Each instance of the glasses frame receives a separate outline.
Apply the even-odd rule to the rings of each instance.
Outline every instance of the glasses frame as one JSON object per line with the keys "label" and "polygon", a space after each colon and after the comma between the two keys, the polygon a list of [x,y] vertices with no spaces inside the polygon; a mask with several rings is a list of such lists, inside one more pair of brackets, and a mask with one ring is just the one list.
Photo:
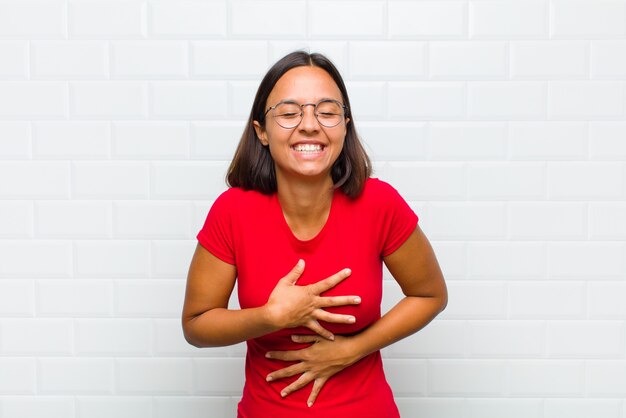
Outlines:
{"label": "glasses frame", "polygon": [[[285,127],[279,123],[275,116],[273,118],[278,125],[285,129],[294,129],[301,124],[304,117],[304,106],[314,106],[314,115],[319,124],[324,127],[328,128],[332,128],[337,126],[345,119],[347,111],[347,106],[337,100],[333,99],[322,99],[316,103],[308,103],[300,104],[295,101],[291,100],[283,100],[272,106],[267,109],[264,114],[265,118],[269,112],[273,110],[277,107],[282,104],[294,104],[300,106],[300,119],[298,123],[292,127]],[[341,106],[343,113],[341,116],[342,117],[337,124],[330,126],[326,125],[319,120],[317,110],[318,105],[324,102],[334,102]]]}

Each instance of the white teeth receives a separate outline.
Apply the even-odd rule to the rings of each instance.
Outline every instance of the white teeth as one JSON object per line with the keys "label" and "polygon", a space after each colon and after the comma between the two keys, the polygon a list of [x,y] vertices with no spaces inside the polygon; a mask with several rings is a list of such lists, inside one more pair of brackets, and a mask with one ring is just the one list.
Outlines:
{"label": "white teeth", "polygon": [[298,144],[293,147],[294,151],[309,153],[321,152],[323,148],[323,146],[318,144]]}

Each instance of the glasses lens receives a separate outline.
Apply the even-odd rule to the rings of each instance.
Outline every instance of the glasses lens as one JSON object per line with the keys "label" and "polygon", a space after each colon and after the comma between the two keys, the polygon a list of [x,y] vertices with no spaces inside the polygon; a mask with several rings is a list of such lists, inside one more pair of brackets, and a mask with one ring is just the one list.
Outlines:
{"label": "glasses lens", "polygon": [[331,100],[321,102],[317,105],[316,114],[317,118],[320,124],[327,127],[333,127],[339,124],[342,120],[344,112],[342,106],[338,102]]}
{"label": "glasses lens", "polygon": [[274,108],[274,117],[277,123],[281,126],[285,128],[292,128],[296,126],[300,123],[301,119],[301,108],[298,104],[292,103],[281,103]]}

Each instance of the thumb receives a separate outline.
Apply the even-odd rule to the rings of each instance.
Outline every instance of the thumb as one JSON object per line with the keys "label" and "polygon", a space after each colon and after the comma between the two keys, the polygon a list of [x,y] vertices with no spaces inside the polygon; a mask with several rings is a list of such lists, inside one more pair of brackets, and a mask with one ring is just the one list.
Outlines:
{"label": "thumb", "polygon": [[291,285],[295,284],[304,271],[305,264],[304,260],[300,259],[296,265],[294,267],[285,277],[285,281]]}

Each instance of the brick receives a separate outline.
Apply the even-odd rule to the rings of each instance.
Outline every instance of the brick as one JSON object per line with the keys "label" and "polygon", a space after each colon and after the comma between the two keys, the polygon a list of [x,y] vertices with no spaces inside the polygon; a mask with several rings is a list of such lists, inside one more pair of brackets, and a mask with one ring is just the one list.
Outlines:
{"label": "brick", "polygon": [[65,118],[68,114],[68,95],[66,83],[57,82],[37,81],[0,81],[0,117],[5,118],[24,118],[28,119],[37,118],[47,119],[58,118]]}
{"label": "brick", "polygon": [[65,121],[43,122],[33,122],[33,153],[36,158],[45,159],[95,159],[108,159],[110,155],[111,130],[109,122],[87,121]]}
{"label": "brick", "polygon": [[456,418],[465,415],[466,407],[466,399],[461,399],[448,397],[444,398],[422,397],[418,398],[414,397],[397,397],[395,401],[398,407],[400,413],[403,418],[420,418],[424,416],[431,418]]}
{"label": "brick", "polygon": [[65,359],[39,359],[39,365],[40,389],[42,394],[112,394],[114,375],[113,364],[113,360],[107,359],[88,359],[69,358]]}
{"label": "brick", "polygon": [[33,281],[21,279],[19,280],[4,280],[0,281],[0,316],[33,316],[35,309],[35,294]]}
{"label": "brick", "polygon": [[70,201],[43,201],[36,202],[34,215],[35,223],[35,236],[51,238],[84,238],[109,237],[111,229],[111,207],[109,202]]}
{"label": "brick", "polygon": [[107,78],[109,73],[109,52],[107,42],[101,41],[40,40],[31,42],[31,74],[32,78],[57,79],[95,78],[100,79]]}
{"label": "brick", "polygon": [[421,1],[417,2],[397,1],[388,1],[388,18],[387,23],[389,34],[392,38],[404,38],[408,37],[428,39],[440,38],[451,39],[464,37],[466,33],[466,25],[467,13],[465,1]]}
{"label": "brick", "polygon": [[149,34],[154,37],[174,37],[187,39],[197,37],[222,37],[226,35],[227,29],[227,6],[225,1],[184,0],[156,0],[148,3]]}
{"label": "brick", "polygon": [[225,84],[220,82],[178,81],[170,81],[166,82],[152,82],[151,87],[151,114],[158,118],[222,118],[226,116],[227,110],[227,89]]}
{"label": "brick", "polygon": [[545,354],[544,341],[545,326],[543,321],[523,321],[499,320],[481,321],[473,320],[469,322],[469,341],[470,357],[475,358],[526,358],[541,357]]}
{"label": "brick", "polygon": [[[465,330],[467,326],[465,321],[447,320],[443,321],[435,320],[416,333],[389,346],[385,350],[385,357],[396,359],[393,363],[397,369],[395,379],[398,381],[396,387],[398,391],[393,393],[400,394],[407,387],[411,387],[411,384],[402,381],[403,372],[399,371],[407,358],[461,358],[465,356],[467,343]],[[411,373],[404,372],[404,379],[413,378]],[[424,387],[412,394],[425,394]],[[385,359],[385,369],[388,369],[389,360]]]}
{"label": "brick", "polygon": [[601,78],[622,79],[626,76],[626,54],[623,53],[626,49],[626,41],[622,40],[598,40],[591,42],[591,76],[595,79]]}
{"label": "brick", "polygon": [[2,201],[0,204],[0,237],[5,238],[25,238],[32,237],[33,233],[33,203],[26,201]]}
{"label": "brick", "polygon": [[511,39],[522,38],[529,39],[544,38],[548,35],[549,17],[548,2],[544,0],[529,0],[522,3],[514,0],[486,0],[471,2],[469,10],[469,34],[472,39],[499,38],[507,38]]}
{"label": "brick", "polygon": [[236,403],[238,402],[238,398],[232,398],[220,396],[197,396],[195,395],[190,397],[172,396],[155,398],[154,403],[154,418],[166,418],[174,416],[183,416],[187,418],[206,418],[207,411],[211,411],[211,415],[215,417],[230,417],[237,409]]}
{"label": "brick", "polygon": [[131,202],[114,202],[113,207],[113,233],[116,238],[161,238],[190,238],[191,209],[187,202],[175,202],[141,201]]}
{"label": "brick", "polygon": [[151,355],[152,337],[152,328],[151,321],[147,319],[80,319],[75,321],[75,349],[77,355],[98,356],[147,356]]}
{"label": "brick", "polygon": [[346,83],[348,93],[350,102],[350,113],[355,116],[355,120],[375,120],[386,119],[387,109],[386,103],[387,89],[385,82],[375,82],[371,81],[367,82],[351,81]]}
{"label": "brick", "polygon": [[[5,1],[0,4],[0,37],[32,38],[47,37],[53,37],[60,38],[66,36],[66,2],[62,0],[14,0],[12,1]],[[33,13],[34,9],[38,13]]]}
{"label": "brick", "polygon": [[625,335],[625,327],[623,321],[549,321],[547,328],[547,348],[549,357],[568,358],[621,358],[625,349],[624,341]]}
{"label": "brick", "polygon": [[472,279],[485,279],[500,280],[513,279],[522,280],[543,279],[546,275],[547,266],[546,249],[544,244],[540,243],[506,242],[477,242],[468,244],[468,254],[469,266],[467,270]]}
{"label": "brick", "polygon": [[182,164],[178,163],[159,162],[152,165],[152,190],[151,197],[159,199],[181,198],[196,199],[205,199],[214,198],[226,189],[225,176],[227,170],[227,166],[226,162],[191,162]]}
{"label": "brick", "polygon": [[8,122],[0,122],[0,137],[3,139],[0,143],[0,160],[7,159],[29,159],[31,156],[31,133],[30,124],[26,122],[6,121]]}
{"label": "brick", "polygon": [[587,78],[589,74],[589,46],[587,42],[564,41],[551,41],[533,41],[529,42],[523,41],[512,42],[510,56],[512,78],[519,79],[578,79]]}
{"label": "brick", "polygon": [[430,360],[428,364],[429,394],[437,396],[452,396],[475,397],[501,396],[503,392],[505,379],[505,365],[504,361],[490,360]]}
{"label": "brick", "polygon": [[593,122],[589,124],[589,154],[591,159],[596,160],[618,160],[623,161],[626,157],[626,141],[622,141],[626,134],[626,122]]}
{"label": "brick", "polygon": [[439,319],[501,319],[505,318],[507,309],[506,292],[506,287],[500,283],[482,283],[448,282],[449,303],[444,312],[440,315]]}
{"label": "brick", "polygon": [[350,79],[388,78],[396,80],[401,79],[425,78],[426,73],[425,61],[426,53],[425,43],[408,41],[402,42],[390,42],[386,41],[364,42],[350,42],[349,51]]}
{"label": "brick", "polygon": [[137,78],[144,79],[167,78],[185,78],[189,75],[188,62],[188,50],[187,43],[182,41],[167,41],[119,41],[111,43],[111,73],[114,78]]}
{"label": "brick", "polygon": [[4,79],[27,79],[28,57],[28,43],[21,40],[17,40],[15,41],[0,41],[0,76]]}
{"label": "brick", "polygon": [[88,2],[77,0],[70,0],[68,5],[69,27],[70,37],[111,38],[121,38],[125,37],[136,38],[144,37],[146,33],[146,14],[144,1],[138,0],[92,0]]}
{"label": "brick", "polygon": [[[7,359],[0,359],[0,368],[3,372],[0,375],[0,390],[3,395],[12,394],[19,394],[24,395],[36,393],[36,365],[34,359],[16,358],[11,358]],[[3,410],[0,407],[0,412]]]}
{"label": "brick", "polygon": [[502,42],[430,42],[428,51],[429,71],[430,77],[434,79],[503,79],[508,78],[508,53],[506,43]]}
{"label": "brick", "polygon": [[260,83],[256,81],[229,81],[230,102],[228,112],[230,118],[242,120],[247,120],[250,114],[250,109],[252,109],[253,101]]}
{"label": "brick", "polygon": [[624,95],[622,83],[617,81],[583,81],[579,82],[567,81],[554,81],[549,84],[550,104],[549,113],[551,118],[581,119],[594,118],[605,119],[622,117],[624,113]]}
{"label": "brick", "polygon": [[624,258],[626,247],[621,243],[589,242],[567,242],[563,243],[548,243],[549,276],[553,278],[578,279],[589,279],[593,280],[604,279],[615,279],[622,278],[626,269]]}
{"label": "brick", "polygon": [[23,395],[11,397],[4,396],[0,405],[0,411],[4,418],[17,417],[41,418],[46,417],[74,417],[74,400],[73,396],[28,396]]}
{"label": "brick", "polygon": [[509,318],[514,319],[580,319],[584,317],[585,311],[585,284],[581,282],[565,282],[561,283],[549,282],[533,283],[513,284],[509,285],[508,305],[509,309]]}
{"label": "brick", "polygon": [[153,418],[153,401],[151,397],[145,396],[76,396],[76,418],[106,418],[110,417],[123,418]]}
{"label": "brick", "polygon": [[113,156],[118,159],[151,159],[155,158],[164,159],[188,158],[190,146],[190,131],[188,123],[182,122],[126,122],[122,121],[114,123],[112,127],[113,139]]}
{"label": "brick", "polygon": [[555,121],[545,122],[510,122],[509,127],[509,154],[512,160],[581,160],[586,159],[587,151],[587,124],[582,122],[559,122]]}
{"label": "brick", "polygon": [[428,124],[428,147],[430,158],[434,160],[496,160],[505,159],[506,153],[507,127],[505,123],[497,122],[434,122]]}
{"label": "brick", "polygon": [[247,41],[230,40],[226,41],[196,41],[191,43],[191,76],[196,78],[213,77],[219,77],[219,79],[236,79],[246,77],[260,77],[268,69],[268,41]]}
{"label": "brick", "polygon": [[565,240],[586,239],[587,214],[586,205],[582,203],[570,202],[512,202],[509,206],[509,229],[511,238],[521,240]]}
{"label": "brick", "polygon": [[[245,361],[241,358],[209,358],[205,359],[193,359],[193,367],[195,376],[194,387],[194,393],[203,394],[208,394],[221,396],[225,395],[236,396],[240,395],[244,382],[244,367]],[[219,380],[212,378],[212,376],[220,376]]]}
{"label": "brick", "polygon": [[618,37],[626,35],[626,5],[623,1],[609,0],[557,0],[551,2],[552,24],[552,36],[556,38],[582,38]]}
{"label": "brick", "polygon": [[592,416],[595,418],[622,418],[621,411],[621,402],[617,400],[593,399],[546,399],[544,405],[544,418],[560,418],[566,416],[572,418],[584,418]]}
{"label": "brick", "polygon": [[504,239],[506,235],[506,216],[505,205],[500,202],[474,202],[470,203],[450,202],[434,202],[429,204],[429,215],[427,221],[430,239],[439,240],[469,240]]}
{"label": "brick", "polygon": [[614,240],[621,241],[626,234],[626,204],[618,202],[608,203],[593,202],[589,204],[589,230],[591,239],[602,240]]}
{"label": "brick", "polygon": [[231,2],[231,8],[230,12],[232,36],[240,37],[244,36],[249,37],[304,37],[306,34],[306,3],[303,1],[292,1],[288,2],[267,0],[257,1],[244,1],[236,0]]}
{"label": "brick", "polygon": [[48,356],[69,355],[72,351],[72,319],[39,319],[25,318],[23,319],[3,319],[0,323],[0,353],[4,356],[10,355],[15,356],[33,356],[43,355]]}
{"label": "brick", "polygon": [[597,397],[601,397],[605,398],[610,397],[624,398],[626,395],[626,361],[622,360],[587,360],[586,375],[587,392],[590,396]]}
{"label": "brick", "polygon": [[70,173],[69,165],[65,162],[7,162],[2,163],[0,167],[0,178],[5,179],[11,179],[11,181],[4,181],[0,183],[0,196],[4,198],[29,199],[52,199],[65,198],[69,197]]}
{"label": "brick", "polygon": [[384,161],[391,160],[423,160],[426,156],[426,128],[424,123],[418,122],[360,122],[357,127],[357,131],[371,159]]}
{"label": "brick", "polygon": [[[462,279],[466,277],[470,269],[468,265],[468,249],[466,244],[461,242],[431,242],[442,270],[446,279]],[[423,214],[423,212],[418,212],[418,216]]]}
{"label": "brick", "polygon": [[622,320],[626,314],[626,305],[624,301],[626,297],[626,284],[619,282],[601,282],[599,283],[589,283],[587,292],[589,316],[590,319],[617,319]]}
{"label": "brick", "polygon": [[587,200],[614,199],[622,199],[624,194],[624,168],[622,164],[616,163],[558,162],[549,162],[548,167],[548,198],[553,199],[583,199]]}
{"label": "brick", "polygon": [[304,40],[292,39],[286,40],[274,40],[269,43],[269,62],[274,63],[284,56],[296,50],[304,50],[311,53],[318,52],[323,54],[332,61],[344,78],[349,75],[348,60],[348,42],[342,39],[317,40],[309,39]]}
{"label": "brick", "polygon": [[139,317],[162,318],[180,318],[181,303],[184,299],[185,285],[184,281],[180,280],[173,281],[157,280],[143,280],[139,282],[129,281],[119,282],[116,288],[115,301],[115,314],[119,317]]}
{"label": "brick", "polygon": [[509,393],[514,396],[520,396],[531,397],[535,396],[552,397],[582,396],[584,392],[585,378],[585,367],[583,361],[555,360],[518,360],[510,363],[508,370],[508,381]]}
{"label": "brick", "polygon": [[[382,37],[384,34],[384,20],[385,2],[379,1],[328,1],[323,0],[310,3],[307,11],[308,13],[311,35],[315,37],[340,37],[344,36],[359,37]],[[350,19],[345,18],[350,15]]]}
{"label": "brick", "polygon": [[[182,278],[186,277],[189,267],[190,262],[196,246],[196,240],[189,236],[190,240],[154,240],[151,245],[152,257],[152,277],[167,278]],[[193,237],[197,234],[194,227]]]}
{"label": "brick", "polygon": [[191,159],[216,160],[232,160],[236,149],[244,130],[244,123],[233,121],[215,121],[205,122],[200,121],[191,123]]}
{"label": "brick", "polygon": [[101,82],[87,81],[75,81],[70,83],[71,101],[71,113],[73,117],[80,118],[144,118],[147,114],[148,90],[145,83],[137,81],[105,81]]}
{"label": "brick", "polygon": [[467,171],[468,175],[468,194],[470,199],[475,200],[528,200],[545,198],[545,188],[546,174],[545,165],[541,163],[506,163],[494,162],[492,163],[474,163],[470,164]]}
{"label": "brick", "polygon": [[464,410],[466,418],[501,418],[503,410],[508,418],[543,418],[542,406],[544,401],[541,399],[467,399],[466,405]]}
{"label": "brick", "polygon": [[92,199],[115,198],[122,199],[140,199],[149,197],[150,178],[148,162],[119,162],[94,161],[90,162],[73,162],[73,198]]}
{"label": "brick", "polygon": [[[184,394],[190,394],[192,383],[192,361],[188,359],[139,358],[137,359],[117,359],[116,362],[117,382],[116,380],[117,393],[122,394],[139,394],[154,395],[165,394],[169,395]],[[221,376],[227,376],[234,373],[231,369]]]}
{"label": "brick", "polygon": [[547,114],[547,84],[542,82],[489,81],[491,82],[468,82],[468,111],[470,119],[513,119],[517,120],[532,119],[544,119]]}
{"label": "brick", "polygon": [[149,275],[150,252],[149,242],[145,240],[85,240],[75,242],[75,268],[77,277],[100,278],[123,277],[136,277],[145,278]]}
{"label": "brick", "polygon": [[388,93],[388,109],[391,119],[397,119],[401,120],[412,119],[464,119],[466,112],[465,88],[462,83],[452,82],[389,82]]}
{"label": "brick", "polygon": [[384,359],[385,374],[386,378],[395,396],[424,396],[427,392],[427,364],[426,360],[400,359]]}
{"label": "brick", "polygon": [[113,303],[113,284],[107,281],[62,280],[38,281],[36,288],[37,296],[37,316],[66,317],[80,317],[82,316],[93,317],[111,316]]}
{"label": "brick", "polygon": [[70,241],[46,240],[5,240],[0,242],[0,252],[3,256],[0,266],[0,277],[7,277],[14,278],[35,276],[39,278],[50,278],[67,277],[72,274],[72,249]]}
{"label": "brick", "polygon": [[[466,198],[466,181],[467,173],[466,169],[463,165],[454,163],[426,163],[418,165],[412,162],[393,162],[388,164],[387,169],[387,175],[382,179],[393,185],[404,198],[408,200],[417,200],[421,199],[436,200],[461,200]],[[427,181],[416,182],[415,179],[430,179]]]}
{"label": "brick", "polygon": [[231,357],[232,346],[220,347],[212,347],[200,349],[187,343],[184,336],[180,318],[174,319],[153,319],[154,329],[154,355],[161,357]]}

